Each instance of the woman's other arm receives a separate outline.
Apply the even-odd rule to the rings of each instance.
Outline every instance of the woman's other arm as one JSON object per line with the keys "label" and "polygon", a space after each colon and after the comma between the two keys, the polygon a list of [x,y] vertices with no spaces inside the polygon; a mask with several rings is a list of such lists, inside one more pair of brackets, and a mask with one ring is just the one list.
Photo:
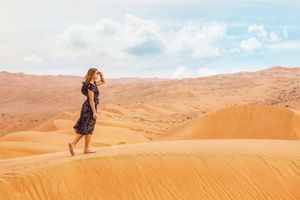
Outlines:
{"label": "woman's other arm", "polygon": [[89,103],[91,108],[93,112],[93,118],[96,119],[97,117],[96,108],[95,110],[94,96],[94,92],[92,90],[88,89]]}

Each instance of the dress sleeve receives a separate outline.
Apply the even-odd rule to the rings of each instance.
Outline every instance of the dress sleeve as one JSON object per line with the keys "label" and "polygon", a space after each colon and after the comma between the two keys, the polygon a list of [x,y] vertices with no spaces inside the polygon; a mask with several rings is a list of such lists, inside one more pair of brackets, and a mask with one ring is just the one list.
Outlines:
{"label": "dress sleeve", "polygon": [[95,86],[93,84],[89,83],[87,87],[89,89],[94,92],[95,90]]}

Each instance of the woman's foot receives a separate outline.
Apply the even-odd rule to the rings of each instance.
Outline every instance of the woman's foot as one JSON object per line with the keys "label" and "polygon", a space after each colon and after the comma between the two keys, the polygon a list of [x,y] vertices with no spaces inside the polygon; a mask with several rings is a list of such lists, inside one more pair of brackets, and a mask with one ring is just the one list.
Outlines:
{"label": "woman's foot", "polygon": [[69,145],[69,150],[71,155],[74,156],[75,152],[74,154],[74,148],[75,146],[71,143],[67,144]]}
{"label": "woman's foot", "polygon": [[94,150],[84,150],[84,154],[95,153],[97,152]]}

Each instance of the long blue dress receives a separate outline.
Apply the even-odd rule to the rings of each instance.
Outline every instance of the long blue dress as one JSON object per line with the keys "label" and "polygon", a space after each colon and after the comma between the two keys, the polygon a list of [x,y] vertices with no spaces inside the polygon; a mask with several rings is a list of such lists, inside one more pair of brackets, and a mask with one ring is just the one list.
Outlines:
{"label": "long blue dress", "polygon": [[99,95],[100,93],[97,87],[96,82],[95,80],[94,83],[95,84],[83,82],[82,85],[81,91],[83,95],[87,96],[87,98],[84,102],[81,108],[80,118],[78,119],[76,123],[73,127],[76,133],[81,134],[92,134],[95,126],[96,121],[93,117],[93,112],[92,110],[89,102],[88,89],[92,90],[94,93],[94,101],[96,110],[97,112],[97,107],[99,103]]}

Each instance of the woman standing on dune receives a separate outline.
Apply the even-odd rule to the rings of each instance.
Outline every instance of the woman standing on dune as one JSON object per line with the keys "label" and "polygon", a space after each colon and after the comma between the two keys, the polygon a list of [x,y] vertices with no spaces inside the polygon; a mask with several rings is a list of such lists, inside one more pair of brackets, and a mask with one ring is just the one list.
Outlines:
{"label": "woman standing on dune", "polygon": [[[75,154],[74,149],[79,140],[85,135],[85,142],[84,153],[93,153],[97,152],[89,149],[89,145],[91,140],[91,136],[93,132],[97,117],[98,117],[97,112],[97,106],[99,103],[99,91],[97,86],[104,84],[105,82],[102,72],[99,71],[95,68],[90,68],[85,76],[83,83],[82,81],[82,86],[81,91],[83,95],[87,96],[87,98],[82,105],[81,110],[80,116],[76,123],[73,127],[76,133],[76,137],[72,143],[69,143],[69,150],[72,156]],[[101,78],[98,82],[99,74]]]}

